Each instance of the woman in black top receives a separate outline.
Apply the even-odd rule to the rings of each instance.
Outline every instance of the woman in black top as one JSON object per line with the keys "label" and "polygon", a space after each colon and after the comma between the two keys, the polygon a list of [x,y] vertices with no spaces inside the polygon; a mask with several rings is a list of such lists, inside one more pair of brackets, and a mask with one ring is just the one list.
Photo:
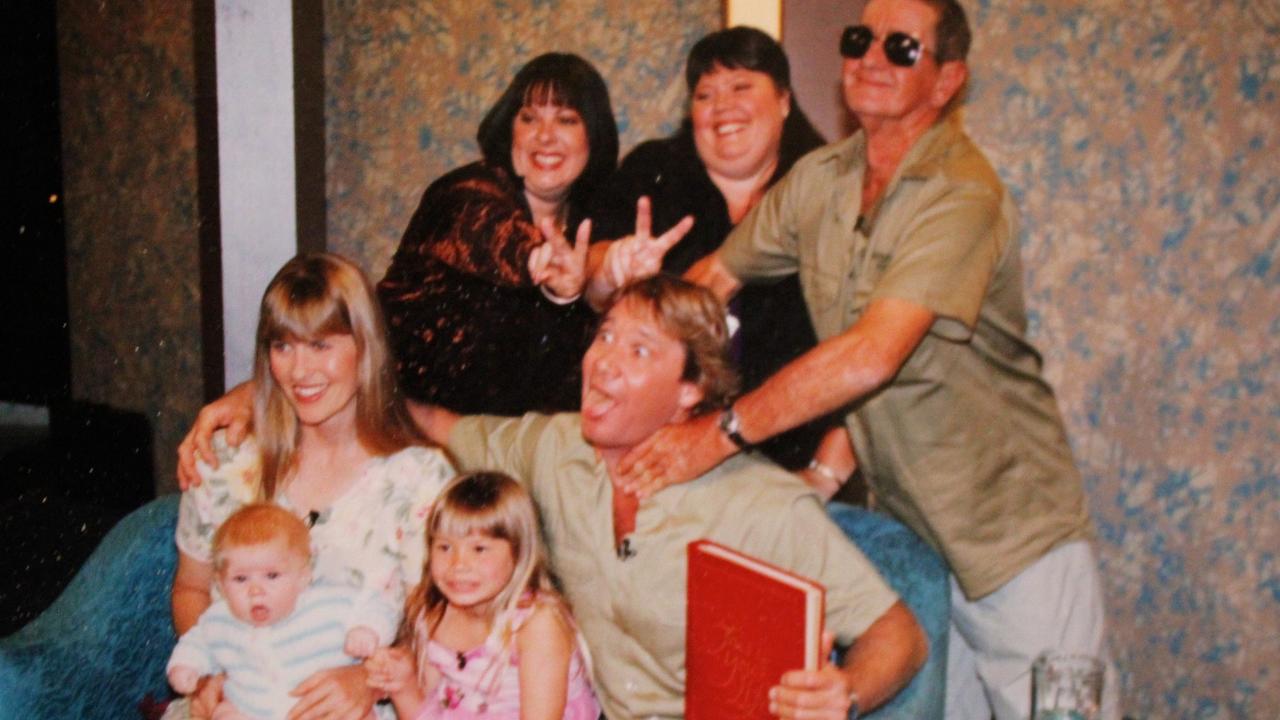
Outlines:
{"label": "woman in black top", "polygon": [[[709,34],[693,46],[685,68],[690,97],[690,114],[678,132],[669,137],[645,142],[628,154],[593,208],[593,239],[613,239],[630,235],[635,227],[637,200],[648,197],[654,234],[665,231],[687,216],[695,218],[691,230],[663,256],[661,270],[680,275],[696,261],[716,250],[731,230],[799,157],[823,144],[823,140],[793,101],[787,57],[779,44],[764,33],[751,28],[737,27]],[[729,308],[742,324],[734,338],[734,350],[745,389],[753,389],[782,366],[817,343],[795,275],[774,284],[743,287]],[[762,447],[778,463],[792,470],[806,468],[826,430],[839,424],[835,417],[822,419],[783,434]],[[846,462],[831,460],[845,478],[852,470],[851,448]],[[604,253],[593,247],[593,262],[602,264]]]}
{"label": "woman in black top", "polygon": [[572,234],[584,217],[592,194],[616,168],[619,140],[605,82],[589,63],[575,55],[548,52],[525,65],[480,124],[477,137],[484,159],[446,173],[427,188],[378,287],[402,388],[411,400],[441,405],[458,412],[514,415],[533,410],[568,410],[579,404],[579,362],[593,324],[593,315],[580,304],[540,289],[528,266],[531,253],[544,242],[544,223],[550,223],[551,235]]}

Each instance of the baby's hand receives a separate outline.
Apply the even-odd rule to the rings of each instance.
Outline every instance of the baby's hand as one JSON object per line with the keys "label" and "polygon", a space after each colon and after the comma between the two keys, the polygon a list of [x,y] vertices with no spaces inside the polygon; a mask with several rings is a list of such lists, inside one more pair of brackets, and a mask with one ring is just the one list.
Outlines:
{"label": "baby's hand", "polygon": [[368,685],[385,693],[395,693],[400,691],[411,683],[416,682],[416,664],[410,652],[406,649],[398,647],[377,648],[364,665],[368,675]]}
{"label": "baby's hand", "polygon": [[181,665],[176,665],[168,670],[168,679],[170,684],[176,692],[182,695],[189,695],[195,690],[201,674],[193,667]]}
{"label": "baby's hand", "polygon": [[370,628],[363,626],[357,626],[350,629],[346,636],[344,651],[347,655],[357,658],[367,658],[373,655],[379,645],[379,639],[377,633]]}

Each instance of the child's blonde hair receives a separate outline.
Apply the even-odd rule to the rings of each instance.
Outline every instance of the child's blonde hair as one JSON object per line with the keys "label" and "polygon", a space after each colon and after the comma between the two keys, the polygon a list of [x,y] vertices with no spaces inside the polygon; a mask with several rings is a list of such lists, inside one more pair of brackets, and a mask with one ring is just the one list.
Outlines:
{"label": "child's blonde hair", "polygon": [[283,540],[286,551],[301,559],[304,563],[309,564],[311,559],[311,551],[309,530],[302,520],[285,509],[270,503],[256,503],[244,506],[227,518],[214,534],[212,541],[212,557],[215,572],[221,572],[224,566],[227,551],[238,548],[256,546]]}
{"label": "child's blonde hair", "polygon": [[460,538],[473,533],[510,542],[514,564],[511,578],[490,604],[491,617],[516,608],[528,592],[538,601],[555,603],[570,621],[568,609],[555,589],[541,540],[536,509],[527,491],[511,477],[498,472],[478,472],[458,476],[444,487],[435,501],[425,531],[426,554],[420,584],[409,594],[397,642],[406,643],[419,662],[420,673],[425,668],[427,643],[443,617],[448,601],[431,580],[431,547],[436,537],[443,535]]}

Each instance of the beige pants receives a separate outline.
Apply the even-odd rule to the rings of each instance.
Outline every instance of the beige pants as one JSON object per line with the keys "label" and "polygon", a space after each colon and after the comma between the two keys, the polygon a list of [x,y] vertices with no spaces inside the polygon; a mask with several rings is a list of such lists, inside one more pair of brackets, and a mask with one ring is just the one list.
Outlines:
{"label": "beige pants", "polygon": [[1031,707],[1031,664],[1040,653],[1050,649],[1102,658],[1107,666],[1100,720],[1119,720],[1119,679],[1105,643],[1105,619],[1100,578],[1091,544],[1079,540],[1057,547],[993,593],[972,603],[966,599],[953,575],[951,579],[952,606],[947,675],[946,719],[954,720],[1029,720]]}

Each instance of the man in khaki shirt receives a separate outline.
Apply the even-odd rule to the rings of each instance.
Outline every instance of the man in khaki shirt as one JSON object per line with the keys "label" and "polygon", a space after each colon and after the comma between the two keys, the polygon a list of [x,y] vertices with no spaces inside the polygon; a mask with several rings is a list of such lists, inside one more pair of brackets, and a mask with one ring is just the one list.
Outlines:
{"label": "man in khaki shirt", "polygon": [[[880,504],[940,550],[953,575],[953,618],[948,675],[947,717],[1029,717],[1029,669],[1036,655],[1049,648],[1104,656],[1103,611],[1085,499],[1051,390],[1041,375],[1041,358],[1026,340],[1014,204],[994,171],[950,112],[966,81],[969,32],[963,10],[952,0],[871,0],[857,25],[845,30],[841,43],[845,100],[862,129],[851,138],[808,154],[761,201],[714,254],[690,270],[689,276],[728,297],[746,280],[797,273],[821,343],[717,417],[700,417],[660,431],[621,461],[625,488],[644,492],[700,474],[747,446],[842,407],[859,462]],[[1111,674],[1103,717],[1118,717],[1114,701],[1117,677]]]}
{"label": "man in khaki shirt", "polygon": [[772,711],[780,717],[848,718],[852,706],[865,711],[883,703],[910,680],[927,655],[927,641],[913,615],[882,580],[864,556],[828,518],[818,498],[796,478],[769,463],[747,456],[737,457],[691,482],[665,489],[643,501],[617,490],[616,463],[629,449],[664,425],[723,407],[735,384],[728,360],[724,308],[707,290],[663,275],[624,289],[607,313],[583,361],[583,395],[580,413],[511,418],[458,416],[440,408],[415,408],[415,419],[431,438],[445,445],[462,469],[500,469],[526,482],[539,508],[551,560],[594,657],[596,688],[607,718],[676,718],[683,714],[686,546],[691,540],[706,537],[814,579],[826,585],[826,629],[842,644],[853,643],[842,668],[826,662],[818,671],[789,671],[770,692]]}

